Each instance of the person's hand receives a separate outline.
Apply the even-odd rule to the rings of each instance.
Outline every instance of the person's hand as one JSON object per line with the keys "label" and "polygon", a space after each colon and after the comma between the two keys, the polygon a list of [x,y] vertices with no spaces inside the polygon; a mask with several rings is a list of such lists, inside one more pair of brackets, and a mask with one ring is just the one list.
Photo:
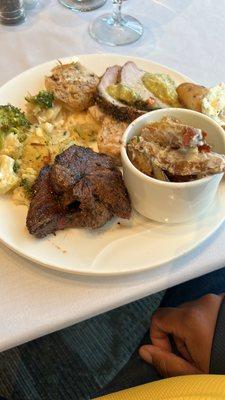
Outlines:
{"label": "person's hand", "polygon": [[[211,350],[214,333],[218,314],[224,295],[218,295],[209,294],[196,301],[186,303],[176,308],[160,308],[154,313],[151,321],[150,334],[152,345],[145,345],[140,348],[139,353],[143,360],[153,365],[160,374],[165,377],[194,374],[208,373],[209,369]],[[172,348],[169,335],[171,335],[178,351],[179,355],[174,354]]]}

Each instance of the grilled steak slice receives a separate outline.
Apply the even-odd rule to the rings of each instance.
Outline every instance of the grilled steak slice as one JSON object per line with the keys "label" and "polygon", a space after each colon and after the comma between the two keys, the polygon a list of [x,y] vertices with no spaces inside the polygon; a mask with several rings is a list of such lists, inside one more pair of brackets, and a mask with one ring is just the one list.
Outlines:
{"label": "grilled steak slice", "polygon": [[55,197],[51,183],[50,176],[51,166],[46,167],[42,168],[33,188],[34,195],[29,208],[26,222],[28,230],[30,233],[38,237],[43,237],[51,233],[55,232],[60,224],[60,221],[64,219],[64,213],[59,204],[56,197]]}
{"label": "grilled steak slice", "polygon": [[[73,201],[66,209],[61,207],[58,197],[54,192],[51,184],[50,173],[51,167],[44,167],[41,171],[34,188],[34,196],[31,202],[27,217],[27,227],[29,232],[39,238],[44,237],[59,230],[63,230],[67,228],[80,227],[86,227],[94,229],[101,227],[103,225],[113,217],[113,215],[103,204],[93,198],[92,207],[85,207],[85,194],[84,195],[84,201],[82,205],[79,201]],[[86,197],[88,200],[88,187],[86,190]],[[83,194],[85,192],[85,188],[83,186]]]}
{"label": "grilled steak slice", "polygon": [[104,154],[99,154],[88,148],[79,147],[74,145],[56,157],[51,172],[51,181],[55,192],[61,194],[60,198],[62,207],[67,207],[71,202],[79,200],[82,204],[83,198],[83,191],[80,187],[81,182],[90,188],[91,195],[85,197],[85,202],[91,202],[91,198],[93,197],[101,202],[110,210],[112,214],[122,218],[129,218],[131,210],[127,192],[123,182],[121,173],[116,167],[112,158]]}
{"label": "grilled steak slice", "polygon": [[41,171],[34,186],[34,193],[27,216],[27,227],[30,233],[38,237],[43,237],[58,230],[75,227],[90,228],[94,229],[102,226],[114,216],[125,218],[130,218],[131,211],[131,207],[128,195],[122,179],[121,173],[115,166],[112,159],[106,155],[93,152],[92,150],[74,145],[55,158],[55,162],[53,166],[44,167]]}
{"label": "grilled steak slice", "polygon": [[108,156],[104,154],[97,153],[90,149],[83,147],[74,145],[57,156],[53,165],[51,174],[52,178],[52,182],[55,191],[59,193],[64,192],[74,187],[75,184],[85,175],[95,172],[96,174],[99,170],[101,171],[104,169],[115,169],[115,165],[112,159]]}

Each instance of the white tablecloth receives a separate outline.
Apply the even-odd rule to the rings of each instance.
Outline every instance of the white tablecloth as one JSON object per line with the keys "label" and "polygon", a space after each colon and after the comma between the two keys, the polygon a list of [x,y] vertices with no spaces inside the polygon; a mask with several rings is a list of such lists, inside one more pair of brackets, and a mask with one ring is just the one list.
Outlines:
{"label": "white tablecloth", "polygon": [[[85,14],[73,13],[59,5],[56,0],[42,0],[39,7],[30,13],[25,23],[16,27],[0,26],[0,85],[26,69],[49,60],[77,54],[105,52],[117,53],[144,57],[177,69],[202,84],[212,85],[225,79],[224,54],[225,22],[225,13],[224,0],[135,0],[130,0],[125,4],[124,9],[138,18],[143,23],[145,30],[142,39],[131,45],[118,48],[110,48],[94,42],[88,35],[88,25],[93,18],[111,7],[110,1],[101,9]],[[0,248],[0,351],[85,319],[178,283],[216,269],[225,264],[224,244],[225,240],[225,225],[206,243],[191,254],[175,262],[144,274],[120,278],[100,279],[67,276],[35,265],[14,254],[1,244]]]}

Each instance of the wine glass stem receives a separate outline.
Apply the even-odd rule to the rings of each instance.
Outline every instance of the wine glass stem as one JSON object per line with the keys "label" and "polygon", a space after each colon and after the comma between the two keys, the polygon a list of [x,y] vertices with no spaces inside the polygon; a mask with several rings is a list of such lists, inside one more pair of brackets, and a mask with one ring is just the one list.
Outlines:
{"label": "wine glass stem", "polygon": [[122,1],[124,0],[113,0],[113,19],[115,23],[120,24],[122,20],[121,7],[122,9]]}

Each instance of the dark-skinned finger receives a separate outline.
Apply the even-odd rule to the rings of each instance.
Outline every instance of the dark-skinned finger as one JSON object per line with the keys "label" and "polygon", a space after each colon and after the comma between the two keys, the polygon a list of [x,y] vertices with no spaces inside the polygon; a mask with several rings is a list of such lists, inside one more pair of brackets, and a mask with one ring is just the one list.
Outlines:
{"label": "dark-skinned finger", "polygon": [[174,337],[173,339],[175,343],[177,349],[181,356],[193,364],[193,361],[191,356],[188,350],[184,341],[179,338]]}
{"label": "dark-skinned finger", "polygon": [[183,340],[184,339],[184,335],[182,323],[183,321],[182,314],[182,310],[178,308],[159,308],[153,315],[151,322],[150,333],[150,337],[153,344],[158,347],[162,349],[162,350],[171,351],[171,344],[169,338],[169,334],[178,337]]}
{"label": "dark-skinned finger", "polygon": [[170,352],[162,350],[155,346],[151,345],[145,345],[140,348],[139,353],[142,359],[147,362],[153,365],[158,372],[164,377],[168,377],[184,375],[198,374],[203,373],[189,362],[178,356]]}

